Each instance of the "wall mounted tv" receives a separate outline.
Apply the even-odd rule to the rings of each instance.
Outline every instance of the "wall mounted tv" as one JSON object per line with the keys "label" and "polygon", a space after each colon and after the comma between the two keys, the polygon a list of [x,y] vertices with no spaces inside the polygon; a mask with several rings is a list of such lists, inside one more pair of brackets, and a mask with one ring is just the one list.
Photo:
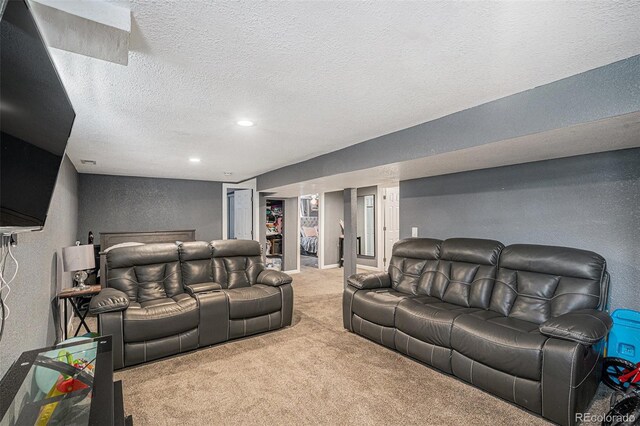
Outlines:
{"label": "wall mounted tv", "polygon": [[1,11],[0,60],[0,233],[42,229],[44,225],[67,143],[75,117],[75,113],[27,3],[23,0],[10,0],[5,2],[5,9]]}

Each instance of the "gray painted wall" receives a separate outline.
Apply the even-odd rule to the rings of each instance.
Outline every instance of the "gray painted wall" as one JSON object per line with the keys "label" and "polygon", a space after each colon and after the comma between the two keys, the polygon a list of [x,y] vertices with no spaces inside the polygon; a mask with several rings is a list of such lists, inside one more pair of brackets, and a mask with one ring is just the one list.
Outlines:
{"label": "gray painted wall", "polygon": [[606,258],[611,276],[610,303],[611,309],[622,308],[640,309],[640,204],[640,148],[552,160],[406,181],[400,183],[400,224],[401,238],[410,236],[412,226],[419,226],[419,236],[444,239],[457,236],[498,239],[505,244],[526,243],[568,246],[595,251]]}
{"label": "gray painted wall", "polygon": [[[78,175],[71,161],[65,156],[58,177],[45,226],[43,231],[20,234],[18,238],[18,246],[12,250],[20,265],[15,281],[11,285],[11,292],[7,301],[11,312],[5,325],[4,335],[0,347],[0,378],[22,352],[54,344],[56,339],[56,331],[54,325],[52,303],[58,291],[71,285],[72,279],[70,273],[63,273],[59,253],[62,247],[73,245],[77,231],[78,209]],[[8,266],[6,271],[9,276],[13,275],[14,268]]]}
{"label": "gray painted wall", "polygon": [[343,285],[346,290],[349,277],[357,272],[356,240],[357,234],[357,189],[353,188],[345,188],[343,192],[344,212],[344,233],[343,256]]}
{"label": "gray painted wall", "polygon": [[298,269],[298,252],[299,254],[298,241],[299,230],[298,223],[299,219],[298,200],[297,196],[292,198],[286,198],[284,205],[285,212],[284,227],[284,241],[283,252],[284,258],[283,271],[292,271]]}
{"label": "gray painted wall", "polygon": [[222,238],[222,183],[218,182],[102,175],[79,174],[79,197],[81,201],[79,209],[78,239],[85,243],[89,230],[93,231],[97,242],[100,232],[164,231],[169,230],[196,229],[196,239],[208,241]]}
{"label": "gray painted wall", "polygon": [[324,261],[325,265],[334,265],[339,263],[339,238],[341,235],[341,230],[339,222],[344,216],[344,210],[343,191],[336,191],[334,192],[328,192],[324,194],[324,205],[319,207],[323,209],[324,219],[324,245],[323,249],[324,253]]}
{"label": "gray painted wall", "polygon": [[428,122],[373,139],[299,163],[281,168],[258,176],[257,183],[258,190],[267,190],[281,186],[321,177],[434,155],[503,140],[616,116],[640,110],[640,54],[627,59],[465,110]]}

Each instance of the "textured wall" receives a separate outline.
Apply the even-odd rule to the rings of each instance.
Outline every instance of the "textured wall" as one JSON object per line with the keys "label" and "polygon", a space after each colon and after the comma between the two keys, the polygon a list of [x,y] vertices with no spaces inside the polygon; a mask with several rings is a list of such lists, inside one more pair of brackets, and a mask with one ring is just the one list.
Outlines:
{"label": "textured wall", "polygon": [[[42,231],[22,234],[18,235],[18,246],[12,250],[19,263],[20,267],[7,302],[11,312],[5,325],[4,335],[0,345],[0,376],[3,376],[6,371],[22,352],[54,344],[56,337],[52,309],[52,302],[60,288],[71,286],[71,277],[69,273],[63,273],[59,253],[62,247],[74,244],[77,229],[78,209],[78,175],[70,160],[65,157],[59,173],[45,226]],[[8,266],[7,275],[12,276],[14,268]]]}
{"label": "textured wall", "polygon": [[324,261],[325,265],[334,265],[339,263],[339,238],[341,235],[341,230],[339,222],[344,216],[344,210],[343,191],[329,192],[324,194],[324,205],[319,208],[323,209],[324,219],[324,244],[323,248],[324,254]]}
{"label": "textured wall", "polygon": [[401,182],[400,228],[402,238],[410,236],[412,226],[418,226],[420,236],[445,239],[459,236],[497,239],[506,244],[527,243],[570,246],[594,251],[606,257],[612,280],[610,294],[611,307],[639,309],[640,267],[640,148],[552,160],[413,180]]}
{"label": "textured wall", "polygon": [[84,243],[91,229],[99,242],[99,232],[146,231],[159,231],[189,229],[196,229],[196,239],[208,241],[222,238],[222,184],[217,182],[101,175],[79,174],[79,215],[78,238]]}

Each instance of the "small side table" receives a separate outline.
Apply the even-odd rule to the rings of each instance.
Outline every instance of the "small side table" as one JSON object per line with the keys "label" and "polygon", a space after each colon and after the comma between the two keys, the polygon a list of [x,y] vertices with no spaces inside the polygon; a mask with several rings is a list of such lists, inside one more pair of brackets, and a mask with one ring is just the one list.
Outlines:
{"label": "small side table", "polygon": [[101,285],[90,285],[88,289],[84,290],[74,290],[74,287],[68,288],[61,291],[57,296],[58,300],[62,300],[64,303],[64,335],[65,341],[68,337],[68,325],[67,306],[67,302],[70,302],[74,313],[79,317],[80,323],[75,331],[74,337],[76,337],[83,326],[89,334],[91,331],[85,321],[88,311],[85,311],[84,316],[80,311],[77,302],[77,297],[92,297],[101,291]]}

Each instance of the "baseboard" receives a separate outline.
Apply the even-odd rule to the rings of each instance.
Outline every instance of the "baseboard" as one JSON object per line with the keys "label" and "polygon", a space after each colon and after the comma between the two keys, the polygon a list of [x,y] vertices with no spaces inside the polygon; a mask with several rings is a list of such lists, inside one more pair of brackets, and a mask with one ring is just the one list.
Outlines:
{"label": "baseboard", "polygon": [[300,273],[300,269],[295,269],[297,270],[282,271],[283,273],[290,274],[295,274]]}
{"label": "baseboard", "polygon": [[338,268],[339,266],[339,264],[335,263],[337,264],[331,264],[322,266],[320,269],[329,269]]}
{"label": "baseboard", "polygon": [[382,271],[378,268],[373,266],[366,265],[363,265],[357,264],[357,268],[366,270],[377,271]]}

